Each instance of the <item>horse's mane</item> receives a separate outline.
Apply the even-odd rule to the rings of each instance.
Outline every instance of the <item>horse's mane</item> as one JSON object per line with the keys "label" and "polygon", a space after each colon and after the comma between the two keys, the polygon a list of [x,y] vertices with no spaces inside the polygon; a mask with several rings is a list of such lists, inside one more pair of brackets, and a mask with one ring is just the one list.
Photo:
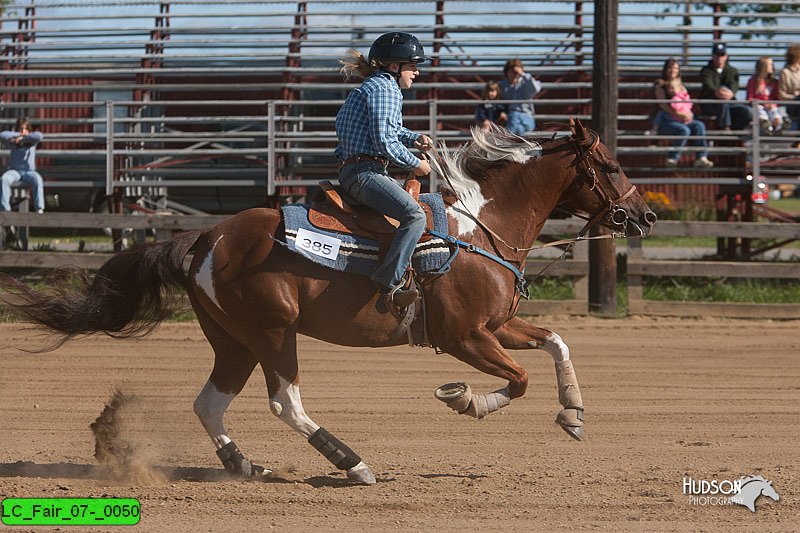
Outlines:
{"label": "horse's mane", "polygon": [[478,182],[486,178],[485,174],[491,169],[509,162],[525,163],[531,158],[540,158],[542,149],[539,143],[521,137],[493,124],[487,132],[475,125],[471,129],[472,140],[452,151],[448,150],[444,142],[440,143],[438,157],[432,158],[431,163],[438,174],[446,176],[452,187],[459,189],[456,193],[460,194],[479,187]]}

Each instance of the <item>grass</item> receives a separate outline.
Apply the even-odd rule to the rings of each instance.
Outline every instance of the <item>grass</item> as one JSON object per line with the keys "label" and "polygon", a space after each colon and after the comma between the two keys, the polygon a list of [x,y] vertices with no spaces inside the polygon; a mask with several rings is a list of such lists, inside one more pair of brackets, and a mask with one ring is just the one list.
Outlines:
{"label": "grass", "polygon": [[789,198],[782,198],[778,200],[769,200],[768,206],[788,213],[795,216],[800,215],[800,197],[791,197]]}
{"label": "grass", "polygon": [[[730,302],[735,303],[785,303],[796,304],[800,303],[800,283],[796,280],[764,279],[740,279],[697,277],[644,277],[643,297],[648,300],[664,301]],[[566,300],[575,298],[573,278],[568,276],[539,277],[530,287],[531,298],[542,300]],[[625,256],[618,254],[617,285],[617,316],[623,317],[628,315],[627,288],[627,273]]]}
{"label": "grass", "polygon": [[645,277],[644,284],[644,298],[649,300],[668,301],[732,302],[775,303],[800,303],[800,283],[794,280],[758,279],[742,279],[732,280],[725,278],[712,279],[708,278],[651,278]]}
{"label": "grass", "polygon": [[[800,303],[800,283],[792,280],[731,280],[724,278],[715,279],[703,278],[650,278],[646,277],[644,281],[644,298],[648,300],[661,301],[733,302],[740,303]],[[565,300],[574,298],[574,290],[572,280],[567,277],[539,278],[531,288],[531,298],[542,300]],[[628,315],[627,284],[623,278],[617,282],[617,316],[623,317]]]}
{"label": "grass", "polygon": [[572,278],[567,276],[562,276],[544,277],[539,278],[529,286],[531,299],[548,300],[567,300],[575,298],[574,288]]}

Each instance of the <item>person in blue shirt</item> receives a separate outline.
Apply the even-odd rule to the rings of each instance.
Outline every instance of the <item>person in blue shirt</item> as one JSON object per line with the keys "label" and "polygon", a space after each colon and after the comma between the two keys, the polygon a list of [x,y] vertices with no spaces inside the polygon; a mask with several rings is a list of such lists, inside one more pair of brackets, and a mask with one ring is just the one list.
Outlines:
{"label": "person in blue shirt", "polygon": [[417,176],[427,175],[432,170],[428,162],[415,156],[408,148],[413,147],[425,151],[433,146],[429,136],[412,132],[403,126],[401,89],[409,89],[419,74],[418,64],[426,60],[423,48],[415,36],[402,32],[390,32],[377,38],[372,45],[367,59],[357,50],[349,50],[342,60],[342,72],[346,78],[364,77],[362,84],[350,92],[336,117],[335,127],[339,143],[334,152],[340,164],[339,182],[345,192],[359,203],[398,220],[400,224],[382,263],[371,278],[382,292],[385,304],[403,308],[411,304],[418,296],[417,289],[403,289],[402,282],[416,244],[425,229],[426,218],[420,206],[387,171],[389,163],[412,172]]}
{"label": "person in blue shirt", "polygon": [[482,96],[485,101],[477,106],[475,115],[475,119],[478,125],[485,131],[491,130],[491,124],[495,124],[504,125],[507,119],[506,105],[492,102],[500,99],[500,87],[498,83],[494,81],[488,81],[485,87]]}
{"label": "person in blue shirt", "polygon": [[41,176],[36,170],[35,158],[36,146],[42,141],[43,136],[40,132],[31,131],[31,123],[27,117],[21,117],[16,122],[14,130],[0,131],[0,141],[4,148],[10,149],[10,166],[2,175],[2,189],[0,199],[0,211],[10,211],[11,186],[21,182],[30,186],[34,201],[36,211],[41,214],[44,210],[44,202],[43,181]]}
{"label": "person in blue shirt", "polygon": [[525,71],[521,60],[517,59],[507,60],[504,69],[504,79],[500,81],[500,86],[503,100],[525,100],[521,102],[507,104],[508,110],[508,117],[505,126],[508,130],[517,135],[521,135],[534,130],[536,125],[534,113],[534,105],[530,100],[541,91],[541,82]]}

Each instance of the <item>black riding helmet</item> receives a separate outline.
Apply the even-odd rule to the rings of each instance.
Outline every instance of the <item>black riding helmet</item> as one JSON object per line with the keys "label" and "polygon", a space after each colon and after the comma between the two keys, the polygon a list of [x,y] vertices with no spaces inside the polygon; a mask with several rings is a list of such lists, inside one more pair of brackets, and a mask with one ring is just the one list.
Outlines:
{"label": "black riding helmet", "polygon": [[385,67],[392,63],[421,63],[427,60],[424,50],[418,39],[414,35],[403,32],[391,32],[380,36],[373,43],[370,49],[368,59],[369,63],[381,67]]}

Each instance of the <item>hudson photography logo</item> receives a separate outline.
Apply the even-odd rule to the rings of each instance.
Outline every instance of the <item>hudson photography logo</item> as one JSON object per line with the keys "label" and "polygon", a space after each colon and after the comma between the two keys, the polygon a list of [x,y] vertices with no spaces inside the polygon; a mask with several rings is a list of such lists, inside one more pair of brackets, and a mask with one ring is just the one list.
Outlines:
{"label": "hudson photography logo", "polygon": [[747,507],[751,512],[755,512],[755,501],[762,495],[778,501],[780,497],[770,481],[766,480],[761,476],[745,476],[735,480],[721,479],[695,479],[691,477],[684,477],[682,483],[682,493],[688,497],[689,505],[741,505]]}

